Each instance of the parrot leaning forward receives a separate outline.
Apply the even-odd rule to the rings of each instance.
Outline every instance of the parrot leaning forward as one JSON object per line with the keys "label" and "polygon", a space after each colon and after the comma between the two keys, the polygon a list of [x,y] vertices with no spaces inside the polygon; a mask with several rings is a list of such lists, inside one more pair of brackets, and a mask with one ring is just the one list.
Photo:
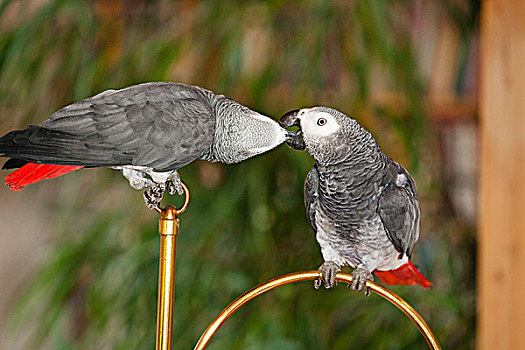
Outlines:
{"label": "parrot leaning forward", "polygon": [[[427,289],[431,284],[409,260],[419,235],[420,214],[415,182],[405,169],[382,152],[371,134],[353,119],[336,110],[325,107],[315,107],[292,111],[284,115],[279,121],[282,127],[299,127],[294,138],[286,141],[291,148],[308,151],[317,161],[306,177],[304,195],[307,217],[316,234],[316,238],[320,246],[324,262],[320,267],[323,279],[315,281],[314,287],[319,288],[323,281],[326,288],[333,287],[336,275],[345,264],[354,268],[351,288],[356,291],[364,290],[367,280],[373,280],[372,272],[383,282],[389,284],[418,284]],[[364,293],[369,294],[368,288]]]}
{"label": "parrot leaning forward", "polygon": [[182,194],[183,190],[177,170],[196,159],[227,163],[236,163],[272,149],[291,137],[292,133],[280,127],[277,122],[246,107],[224,96],[199,87],[175,83],[146,83],[117,90],[108,90],[65,107],[52,114],[41,126],[31,125],[23,130],[12,131],[0,138],[0,156],[11,158],[3,165],[3,169],[20,168],[6,176],[6,184],[14,191],[41,180],[54,178],[84,167],[108,167],[120,170],[134,189],[145,189],[144,196],[147,205],[151,208],[158,206],[165,191]]}

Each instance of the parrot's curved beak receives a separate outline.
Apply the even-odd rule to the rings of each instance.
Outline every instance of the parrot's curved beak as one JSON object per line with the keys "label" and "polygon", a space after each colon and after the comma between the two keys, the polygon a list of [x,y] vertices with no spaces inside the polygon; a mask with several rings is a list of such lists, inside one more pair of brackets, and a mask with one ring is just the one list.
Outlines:
{"label": "parrot's curved beak", "polygon": [[297,132],[288,131],[289,137],[286,141],[287,145],[293,149],[298,150],[305,150],[306,146],[304,142],[303,135],[301,128],[299,116],[299,110],[294,110],[285,114],[279,119],[279,123],[283,128],[287,128],[295,126],[297,127]]}
{"label": "parrot's curved beak", "polygon": [[298,117],[300,109],[299,111],[298,109],[286,113],[279,119],[279,123],[282,127],[286,128],[294,126],[296,126],[300,127],[300,122]]}

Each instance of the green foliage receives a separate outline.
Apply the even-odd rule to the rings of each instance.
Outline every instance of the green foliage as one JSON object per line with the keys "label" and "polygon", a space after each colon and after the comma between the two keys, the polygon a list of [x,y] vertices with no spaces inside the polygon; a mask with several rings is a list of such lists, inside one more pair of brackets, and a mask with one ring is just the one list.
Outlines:
{"label": "green foliage", "polygon": [[[353,2],[307,1],[190,2],[148,1],[123,2],[114,1],[50,0],[28,15],[23,2],[4,1],[0,7],[0,23],[16,2],[20,16],[4,26],[0,34],[0,118],[13,126],[42,121],[45,116],[62,106],[104,90],[146,81],[178,81],[199,85],[227,95],[252,108],[276,117],[293,108],[310,105],[329,105],[353,115],[374,132],[387,153],[408,154],[413,170],[421,158],[420,177],[431,177],[430,185],[419,189],[424,202],[435,203],[441,200],[431,157],[418,151],[432,136],[425,133],[421,86],[415,67],[406,24],[398,19],[409,7],[404,3],[362,0]],[[84,170],[61,180],[56,210],[54,251],[19,303],[15,325],[34,320],[38,321],[27,348],[36,348],[47,342],[56,348],[79,349],[141,349],[154,347],[158,256],[157,215],[144,209],[140,192],[132,191],[117,173],[106,170]],[[234,298],[266,279],[294,271],[313,269],[322,263],[319,249],[304,215],[302,192],[303,179],[314,161],[306,154],[281,148],[238,165],[226,166],[197,162],[180,171],[193,196],[188,210],[181,218],[181,233],[178,242],[174,348],[192,348],[207,325]],[[211,349],[336,349],[359,348],[384,349],[421,349],[425,343],[415,327],[395,308],[375,296],[356,295],[341,286],[330,291],[317,291],[305,283],[276,290],[250,303],[223,326],[210,345]],[[425,225],[415,259],[435,285],[429,292],[413,286],[393,288],[421,312],[446,348],[462,349],[472,346],[474,315],[472,257],[455,259],[473,246],[454,245],[446,237],[454,228],[452,218],[438,212],[435,219]],[[385,73],[385,79],[406,103],[407,109],[401,114],[374,105],[370,100],[371,72],[378,67]]]}

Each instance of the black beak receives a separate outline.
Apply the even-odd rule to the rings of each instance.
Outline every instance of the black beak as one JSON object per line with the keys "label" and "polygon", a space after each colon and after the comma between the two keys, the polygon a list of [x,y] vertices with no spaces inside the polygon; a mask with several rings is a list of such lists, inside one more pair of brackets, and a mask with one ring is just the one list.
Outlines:
{"label": "black beak", "polygon": [[300,127],[300,124],[298,116],[299,110],[294,110],[289,112],[288,112],[282,116],[279,120],[279,124],[284,128],[293,127],[291,126],[296,126]]}
{"label": "black beak", "polygon": [[305,150],[306,146],[304,142],[303,136],[300,125],[300,121],[298,117],[299,110],[294,110],[289,112],[282,116],[279,120],[279,124],[284,128],[292,127],[297,125],[297,132],[288,131],[288,139],[286,142],[291,149],[300,150]]}

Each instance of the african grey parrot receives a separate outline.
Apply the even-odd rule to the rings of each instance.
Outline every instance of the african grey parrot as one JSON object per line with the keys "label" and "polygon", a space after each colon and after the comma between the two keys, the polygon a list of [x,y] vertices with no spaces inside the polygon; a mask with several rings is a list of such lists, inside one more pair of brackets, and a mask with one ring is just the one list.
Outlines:
{"label": "african grey parrot", "polygon": [[352,290],[363,291],[367,280],[373,280],[372,271],[383,282],[389,284],[419,284],[427,289],[431,284],[412,264],[409,259],[419,235],[419,221],[420,215],[416,187],[413,179],[405,169],[382,152],[371,134],[353,119],[334,109],[323,107],[315,107],[292,111],[284,115],[279,122],[284,127],[298,126],[295,138],[287,141],[288,145],[295,149],[308,151],[317,162],[306,176],[304,193],[307,218],[316,233],[316,239],[320,245],[324,261],[320,268],[323,279],[315,281],[314,287],[319,288],[323,281],[326,288],[333,287],[336,275],[344,264],[353,267]]}
{"label": "african grey parrot", "polygon": [[283,143],[292,133],[280,127],[277,122],[246,107],[224,96],[199,87],[175,83],[146,83],[117,90],[108,90],[60,109],[49,117],[41,126],[32,125],[23,130],[12,131],[0,138],[0,156],[11,157],[4,165],[3,169],[21,168],[6,176],[6,185],[16,191],[29,184],[56,177],[83,167],[94,167],[105,166],[120,170],[134,189],[146,189],[144,196],[147,204],[151,209],[159,204],[165,190],[182,193],[181,180],[176,170],[197,159],[230,163],[236,163],[269,150]]}

